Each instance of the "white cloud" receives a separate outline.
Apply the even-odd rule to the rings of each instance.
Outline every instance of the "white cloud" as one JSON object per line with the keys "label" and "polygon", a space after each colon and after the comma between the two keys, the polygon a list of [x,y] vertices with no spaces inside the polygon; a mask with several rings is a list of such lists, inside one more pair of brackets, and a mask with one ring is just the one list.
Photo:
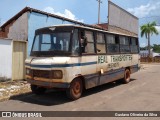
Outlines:
{"label": "white cloud", "polygon": [[83,21],[85,20],[81,19],[76,18],[76,17],[70,10],[66,9],[65,8],[64,13],[57,12],[56,13],[52,7],[47,7],[43,10],[46,12],[54,14],[67,18],[81,22],[85,22]]}
{"label": "white cloud", "polygon": [[156,28],[160,34],[160,26],[156,26]]}
{"label": "white cloud", "polygon": [[55,13],[53,8],[51,7],[47,7],[43,9],[45,10],[43,11],[48,12],[53,14],[54,13]]}
{"label": "white cloud", "polygon": [[160,15],[160,11],[159,13],[160,9],[160,6],[159,8],[160,4],[160,1],[156,0],[154,1],[152,1],[145,5],[142,5],[138,7],[132,8],[128,8],[127,10],[136,16],[140,18],[145,17],[149,15]]}
{"label": "white cloud", "polygon": [[147,43],[143,43],[145,42],[141,43],[140,42],[140,47],[144,47],[147,46]]}

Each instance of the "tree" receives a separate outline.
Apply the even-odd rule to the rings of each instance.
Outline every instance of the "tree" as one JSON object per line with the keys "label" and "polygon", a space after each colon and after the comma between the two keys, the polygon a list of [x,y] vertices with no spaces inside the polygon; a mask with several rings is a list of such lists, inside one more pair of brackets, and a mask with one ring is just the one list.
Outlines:
{"label": "tree", "polygon": [[154,22],[142,25],[140,29],[141,29],[141,36],[142,38],[145,34],[146,39],[148,39],[148,54],[149,52],[148,57],[151,57],[150,50],[151,46],[150,48],[150,39],[151,35],[155,34],[158,35],[159,34],[158,31],[155,26],[156,26],[156,22],[154,20]]}
{"label": "tree", "polygon": [[153,44],[153,51],[157,53],[160,53],[160,45],[156,44]]}
{"label": "tree", "polygon": [[[146,47],[140,47],[140,50],[147,50],[148,48],[148,46],[144,46]],[[154,46],[150,46],[151,50],[153,47]]]}

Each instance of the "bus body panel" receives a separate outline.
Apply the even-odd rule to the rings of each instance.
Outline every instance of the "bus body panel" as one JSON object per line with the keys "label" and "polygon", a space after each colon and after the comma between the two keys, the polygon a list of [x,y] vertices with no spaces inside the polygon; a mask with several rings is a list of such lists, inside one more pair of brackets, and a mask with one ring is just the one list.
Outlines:
{"label": "bus body panel", "polygon": [[26,68],[29,68],[35,70],[42,70],[48,71],[57,70],[61,70],[63,74],[63,78],[61,79],[48,79],[41,77],[35,77],[32,79],[43,82],[60,83],[71,83],[75,78],[80,76],[84,77],[85,81],[85,88],[87,89],[110,82],[123,78],[125,69],[128,68],[130,69],[131,73],[138,71],[139,67],[139,63],[138,59],[139,55],[135,54],[123,54],[119,55],[94,55],[90,56],[74,57],[62,57],[38,58],[38,57],[26,60]]}

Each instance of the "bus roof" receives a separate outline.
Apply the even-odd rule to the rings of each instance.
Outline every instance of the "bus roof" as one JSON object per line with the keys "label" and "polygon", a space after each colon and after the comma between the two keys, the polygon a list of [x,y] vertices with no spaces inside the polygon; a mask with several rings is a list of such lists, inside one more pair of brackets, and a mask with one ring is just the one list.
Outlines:
{"label": "bus roof", "polygon": [[95,30],[101,32],[109,33],[119,35],[127,36],[132,37],[136,37],[137,39],[137,36],[127,35],[129,34],[124,34],[117,32],[112,32],[105,30],[104,30],[100,28],[99,29],[97,28],[92,27],[94,28],[90,27],[88,27],[80,25],[66,24],[59,24],[61,25],[57,25],[45,27],[35,30],[38,31],[51,28],[58,27],[73,27],[86,29],[91,30]]}

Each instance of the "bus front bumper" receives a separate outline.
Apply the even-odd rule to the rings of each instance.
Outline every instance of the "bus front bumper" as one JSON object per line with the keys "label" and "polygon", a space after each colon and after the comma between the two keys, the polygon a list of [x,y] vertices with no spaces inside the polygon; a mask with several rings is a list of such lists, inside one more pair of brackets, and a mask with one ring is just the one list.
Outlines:
{"label": "bus front bumper", "polygon": [[69,88],[70,86],[70,84],[68,83],[61,83],[51,82],[41,81],[29,79],[26,79],[28,83],[35,85],[46,87],[55,88]]}

